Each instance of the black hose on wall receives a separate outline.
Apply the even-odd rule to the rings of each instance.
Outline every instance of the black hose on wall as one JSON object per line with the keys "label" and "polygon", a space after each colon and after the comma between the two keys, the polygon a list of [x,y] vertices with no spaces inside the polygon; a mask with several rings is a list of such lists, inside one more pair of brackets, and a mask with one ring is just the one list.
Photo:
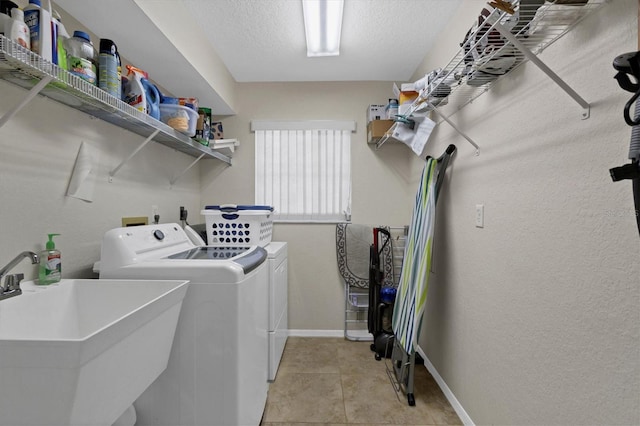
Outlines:
{"label": "black hose on wall", "polygon": [[[632,127],[629,155],[631,163],[610,169],[610,173],[613,181],[625,180],[627,179],[632,180],[632,188],[634,200],[634,211],[639,234],[640,232],[640,99],[640,51],[635,52],[630,52],[617,56],[613,62],[613,66],[617,73],[614,77],[622,89],[634,94],[625,105],[624,110],[624,119],[627,124]],[[635,102],[634,119],[630,117],[631,108]]]}
{"label": "black hose on wall", "polygon": [[[640,169],[640,125],[636,125],[632,127],[632,131],[629,154],[629,158],[639,171]],[[637,177],[632,180],[633,184],[633,189],[635,213],[636,220],[639,232],[640,234],[640,177]],[[637,122],[640,120],[640,102],[636,102],[635,109],[635,114],[634,121]]]}

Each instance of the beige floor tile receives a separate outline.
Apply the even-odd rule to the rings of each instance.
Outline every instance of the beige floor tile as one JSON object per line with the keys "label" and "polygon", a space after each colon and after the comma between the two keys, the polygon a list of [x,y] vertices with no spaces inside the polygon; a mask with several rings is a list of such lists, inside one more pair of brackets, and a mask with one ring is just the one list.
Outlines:
{"label": "beige floor tile", "polygon": [[261,426],[347,426],[347,424],[343,423],[284,423],[278,422],[280,423],[261,423]]}
{"label": "beige floor tile", "polygon": [[416,366],[416,378],[414,388],[416,399],[423,401],[428,408],[430,414],[434,420],[435,424],[442,425],[461,425],[462,423],[455,411],[446,398],[444,394],[437,384],[435,380],[429,373],[424,366]]}
{"label": "beige floor tile", "polygon": [[400,424],[404,425],[415,424],[429,425],[435,423],[435,419],[431,416],[425,403],[416,398],[416,407],[409,407],[405,397],[398,399],[385,373],[378,374],[356,375],[342,374],[342,381],[346,414],[348,423],[373,424]]}
{"label": "beige floor tile", "polygon": [[337,345],[337,360],[341,374],[365,374],[374,371],[385,373],[384,360],[376,361],[374,357],[374,353],[370,349],[371,342],[354,342],[345,340],[344,343]]}
{"label": "beige floor tile", "polygon": [[265,423],[291,422],[318,423],[344,423],[346,420],[340,376],[339,374],[300,373],[280,372],[275,382],[270,385],[264,418]]}
{"label": "beige floor tile", "polygon": [[[278,371],[278,376],[284,373],[331,373],[338,374],[340,370],[337,360],[337,347],[340,343],[340,339],[324,338],[288,338]],[[276,376],[276,382],[280,379]]]}
{"label": "beige floor tile", "polygon": [[435,381],[423,365],[416,365],[414,382],[415,407],[408,406],[406,396],[397,397],[386,374],[384,360],[376,361],[370,349],[370,342],[355,342],[340,338],[305,338],[293,337],[288,340],[276,380],[270,386],[263,426],[305,426],[314,425],[337,426],[357,424],[372,426],[399,424],[406,426],[429,425],[461,425],[460,420]]}

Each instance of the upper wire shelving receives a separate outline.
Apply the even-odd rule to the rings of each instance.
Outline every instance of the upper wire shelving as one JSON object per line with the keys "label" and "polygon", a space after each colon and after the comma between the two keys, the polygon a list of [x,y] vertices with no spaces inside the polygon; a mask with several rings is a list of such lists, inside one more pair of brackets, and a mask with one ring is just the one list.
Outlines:
{"label": "upper wire shelving", "polygon": [[[515,0],[510,3],[513,9],[513,14],[496,7],[486,16],[482,16],[466,36],[461,34],[461,47],[455,55],[419,93],[418,98],[414,101],[406,114],[407,117],[417,113],[432,112],[442,121],[446,121],[477,149],[478,145],[451,121],[450,117],[484,93],[503,75],[512,71],[527,61],[531,61],[582,107],[582,119],[589,118],[589,104],[545,64],[539,59],[538,55],[568,32],[588,15],[602,6],[607,0],[580,0],[551,2],[542,0]],[[390,139],[399,123],[395,123],[376,145],[377,149]]]}
{"label": "upper wire shelving", "polygon": [[[205,157],[215,158],[231,165],[231,158],[197,142],[167,125],[142,112],[95,86],[75,76],[16,43],[0,35],[0,79],[29,90],[29,94],[14,108],[0,118],[0,128],[36,95],[41,94],[58,102],[147,138],[137,151],[149,141],[154,141],[199,159]],[[111,172],[114,173],[122,166],[122,164]]]}

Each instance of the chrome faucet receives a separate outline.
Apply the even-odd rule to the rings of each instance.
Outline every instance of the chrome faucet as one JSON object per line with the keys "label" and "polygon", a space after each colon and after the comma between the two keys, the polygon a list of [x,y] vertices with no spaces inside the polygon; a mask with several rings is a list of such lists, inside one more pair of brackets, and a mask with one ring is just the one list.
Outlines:
{"label": "chrome faucet", "polygon": [[33,264],[39,263],[39,258],[36,253],[29,251],[24,251],[17,256],[7,264],[7,265],[0,269],[0,300],[15,296],[22,294],[22,290],[20,288],[20,283],[24,278],[24,274],[17,274],[7,275],[4,284],[2,284],[2,278],[24,258],[30,258]]}

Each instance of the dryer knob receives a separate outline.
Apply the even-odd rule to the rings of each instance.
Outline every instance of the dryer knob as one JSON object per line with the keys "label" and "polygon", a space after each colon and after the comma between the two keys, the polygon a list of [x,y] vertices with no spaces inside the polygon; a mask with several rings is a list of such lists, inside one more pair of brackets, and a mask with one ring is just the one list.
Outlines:
{"label": "dryer knob", "polygon": [[164,233],[160,230],[156,230],[153,232],[153,236],[158,240],[162,241],[165,237]]}

